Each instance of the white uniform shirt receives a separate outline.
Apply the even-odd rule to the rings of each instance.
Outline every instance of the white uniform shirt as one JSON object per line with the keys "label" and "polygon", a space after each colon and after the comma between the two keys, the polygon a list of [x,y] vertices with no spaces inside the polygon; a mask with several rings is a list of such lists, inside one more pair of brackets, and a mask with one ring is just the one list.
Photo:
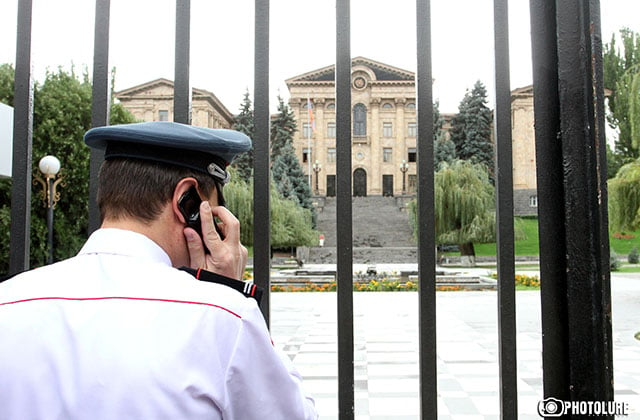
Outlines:
{"label": "white uniform shirt", "polygon": [[77,257],[27,272],[0,284],[0,419],[239,419],[317,419],[312,399],[303,394],[300,377],[287,358],[278,354],[273,347],[264,321],[255,301],[226,286],[198,281],[188,274],[172,268],[168,255],[156,244],[145,236],[133,232],[114,229],[102,229],[94,232]]}

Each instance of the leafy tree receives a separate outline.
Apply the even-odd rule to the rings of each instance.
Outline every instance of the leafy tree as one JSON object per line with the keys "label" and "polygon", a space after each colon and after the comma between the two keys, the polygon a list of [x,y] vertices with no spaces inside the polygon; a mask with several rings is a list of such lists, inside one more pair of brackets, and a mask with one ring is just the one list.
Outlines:
{"label": "leafy tree", "polygon": [[452,127],[450,133],[450,139],[454,143],[457,158],[463,160],[468,160],[474,163],[479,163],[485,166],[491,175],[494,169],[494,159],[493,146],[491,134],[491,125],[492,115],[491,111],[487,106],[487,94],[486,89],[480,81],[477,81],[474,86],[471,92],[467,91],[459,106],[459,112],[452,120]]}
{"label": "leafy tree", "polygon": [[[251,100],[247,89],[244,95],[243,101],[241,106],[240,113],[235,118],[233,129],[241,132],[250,137],[253,142],[254,132],[254,117]],[[241,154],[237,156],[232,165],[237,169],[237,173],[240,178],[247,181],[252,177],[253,167],[253,149]]]}
{"label": "leafy tree", "polygon": [[[56,155],[61,162],[62,168],[60,174],[65,177],[63,184],[59,186],[60,200],[57,204],[54,222],[54,259],[59,260],[69,257],[77,253],[87,237],[88,214],[89,148],[85,146],[82,137],[91,125],[92,87],[86,72],[81,80],[72,69],[69,73],[60,69],[56,72],[48,72],[43,83],[34,85],[33,152],[34,177],[40,175],[37,169],[40,158],[48,154]],[[39,266],[45,263],[47,254],[47,232],[45,220],[45,210],[41,201],[41,188],[38,184],[32,188],[31,241],[31,266]],[[0,272],[4,273],[8,272],[10,198],[11,188],[11,180],[3,180],[0,184],[0,231],[5,233],[0,238]],[[134,122],[133,116],[122,108],[120,104],[112,104],[111,124]],[[13,70],[3,65],[0,74],[0,80],[5,80],[7,73]]]}
{"label": "leafy tree", "polygon": [[14,96],[14,67],[10,64],[2,64],[0,67],[0,102],[5,104],[12,105]]}
{"label": "leafy tree", "polygon": [[640,159],[622,166],[615,177],[608,182],[608,204],[610,228],[613,231],[632,231],[640,228]]}
{"label": "leafy tree", "polygon": [[[494,188],[489,179],[486,169],[480,164],[476,164],[466,161],[456,160],[451,165],[444,163],[441,168],[435,175],[435,218],[436,240],[439,244],[459,244],[461,255],[471,257],[472,262],[475,255],[473,243],[477,242],[482,243],[495,241],[495,235]],[[410,218],[415,235],[417,231],[417,207],[415,199],[409,204]]]}
{"label": "leafy tree", "polygon": [[[270,192],[271,214],[271,222],[270,226],[271,236],[271,244],[273,248],[284,248],[300,246],[311,246],[317,244],[318,232],[312,228],[311,218],[312,216],[310,210],[300,207],[295,201],[281,197],[273,181]],[[241,230],[241,239],[242,243],[249,246],[253,245],[253,186],[251,181],[247,182],[232,176],[232,181],[224,188],[225,200],[229,209],[240,220]]]}
{"label": "leafy tree", "polygon": [[618,160],[617,166],[630,162],[640,156],[640,36],[626,27],[619,31],[622,44],[622,50],[616,47],[616,38],[614,33],[609,44],[605,44],[603,56],[604,76],[604,87],[612,91],[608,101],[610,112],[607,116],[608,123],[613,128],[618,130],[618,138],[615,143],[614,157]]}

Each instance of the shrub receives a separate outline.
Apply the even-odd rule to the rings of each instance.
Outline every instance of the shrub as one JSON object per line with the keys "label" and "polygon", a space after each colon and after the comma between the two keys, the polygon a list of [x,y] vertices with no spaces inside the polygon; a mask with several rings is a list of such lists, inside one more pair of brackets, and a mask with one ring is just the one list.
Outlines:
{"label": "shrub", "polygon": [[628,262],[631,264],[638,264],[638,263],[640,260],[640,255],[637,248],[638,247],[634,247],[628,255]]}
{"label": "shrub", "polygon": [[618,260],[618,256],[612,249],[610,252],[610,271],[617,271],[620,269],[621,265],[620,261]]}

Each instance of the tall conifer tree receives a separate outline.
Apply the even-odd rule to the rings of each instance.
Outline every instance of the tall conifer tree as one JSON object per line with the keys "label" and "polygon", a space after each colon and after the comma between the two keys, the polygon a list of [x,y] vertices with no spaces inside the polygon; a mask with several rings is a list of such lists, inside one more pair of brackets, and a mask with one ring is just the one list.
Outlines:
{"label": "tall conifer tree", "polygon": [[[254,130],[254,115],[251,101],[248,90],[247,90],[244,95],[243,101],[240,110],[240,112],[235,118],[233,129],[241,132],[250,137],[253,142]],[[251,179],[253,172],[253,147],[250,150],[237,156],[232,165],[237,169],[237,176],[247,182]]]}
{"label": "tall conifer tree", "polygon": [[491,111],[487,106],[487,94],[486,89],[480,81],[476,81],[474,87],[470,93],[468,90],[459,106],[459,113],[452,119],[451,138],[455,146],[456,155],[460,159],[482,164],[487,168],[491,175],[494,169],[494,155],[493,144],[491,134],[491,124],[492,116]]}

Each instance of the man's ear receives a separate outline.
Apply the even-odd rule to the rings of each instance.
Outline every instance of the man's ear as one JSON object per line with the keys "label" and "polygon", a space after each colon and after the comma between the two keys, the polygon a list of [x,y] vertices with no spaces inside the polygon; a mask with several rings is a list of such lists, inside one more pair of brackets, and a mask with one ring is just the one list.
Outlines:
{"label": "man's ear", "polygon": [[172,211],[177,220],[182,224],[186,224],[186,221],[179,208],[178,204],[180,200],[187,192],[191,187],[198,187],[198,183],[196,179],[192,177],[188,177],[180,180],[176,185],[174,189],[173,196],[171,200]]}

